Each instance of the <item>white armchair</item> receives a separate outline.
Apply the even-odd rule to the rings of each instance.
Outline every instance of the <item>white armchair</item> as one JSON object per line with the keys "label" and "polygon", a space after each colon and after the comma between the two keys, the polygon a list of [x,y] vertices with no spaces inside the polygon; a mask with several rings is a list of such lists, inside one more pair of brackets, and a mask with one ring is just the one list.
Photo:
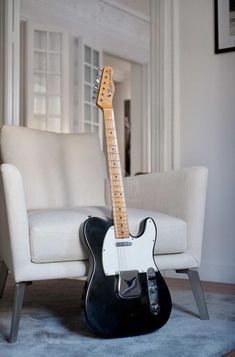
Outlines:
{"label": "white armchair", "polygon": [[[35,280],[62,278],[77,278],[87,276],[88,258],[79,237],[79,229],[82,222],[91,215],[105,218],[111,214],[106,202],[105,185],[106,174],[105,161],[96,136],[91,134],[59,134],[12,126],[3,126],[1,132],[0,147],[2,160],[0,181],[1,197],[0,232],[0,290],[0,297],[2,296],[8,272],[12,273],[16,284],[14,308],[9,342],[14,342],[17,337],[25,286]],[[137,233],[140,221],[147,216],[151,216],[156,222],[158,230],[158,237],[154,253],[157,265],[160,270],[173,270],[188,274],[199,310],[201,318],[208,319],[208,314],[197,270],[200,265],[207,181],[207,168],[197,167],[175,171],[149,174],[126,178],[124,181],[131,234]]]}

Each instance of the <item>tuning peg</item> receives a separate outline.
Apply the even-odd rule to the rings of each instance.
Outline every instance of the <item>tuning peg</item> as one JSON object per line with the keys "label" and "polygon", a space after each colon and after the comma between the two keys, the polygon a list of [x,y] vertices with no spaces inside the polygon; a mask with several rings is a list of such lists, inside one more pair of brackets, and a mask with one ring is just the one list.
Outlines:
{"label": "tuning peg", "polygon": [[96,96],[92,96],[92,101],[95,102],[96,100]]}

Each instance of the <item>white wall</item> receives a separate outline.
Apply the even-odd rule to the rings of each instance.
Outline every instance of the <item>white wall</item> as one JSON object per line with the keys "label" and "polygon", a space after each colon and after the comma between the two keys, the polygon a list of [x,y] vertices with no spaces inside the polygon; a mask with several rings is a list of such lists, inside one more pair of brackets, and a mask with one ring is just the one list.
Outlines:
{"label": "white wall", "polygon": [[213,0],[179,0],[180,46],[181,118],[181,166],[204,165],[209,168],[209,177],[204,239],[202,259],[200,274],[202,279],[206,280],[235,283],[235,52],[214,55],[214,27]]}

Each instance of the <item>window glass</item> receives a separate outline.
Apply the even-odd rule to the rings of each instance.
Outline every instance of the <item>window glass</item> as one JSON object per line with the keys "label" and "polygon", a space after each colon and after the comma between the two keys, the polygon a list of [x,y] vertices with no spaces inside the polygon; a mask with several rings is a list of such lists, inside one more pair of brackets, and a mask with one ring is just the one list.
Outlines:
{"label": "window glass", "polygon": [[87,46],[85,46],[85,62],[89,64],[91,64],[91,48]]}
{"label": "window glass", "polygon": [[54,51],[61,52],[62,48],[62,37],[60,33],[54,32],[50,32],[49,35],[49,50]]}

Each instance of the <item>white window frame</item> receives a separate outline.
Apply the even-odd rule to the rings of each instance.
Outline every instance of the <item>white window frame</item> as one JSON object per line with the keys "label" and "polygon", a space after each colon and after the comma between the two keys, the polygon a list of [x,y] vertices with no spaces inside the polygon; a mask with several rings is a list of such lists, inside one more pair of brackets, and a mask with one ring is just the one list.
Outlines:
{"label": "white window frame", "polygon": [[34,114],[33,110],[34,100],[34,90],[33,86],[34,82],[34,77],[33,79],[34,72],[33,68],[34,62],[34,50],[33,41],[34,31],[36,30],[48,32],[56,32],[61,34],[62,38],[62,62],[61,75],[62,79],[61,84],[61,123],[60,132],[70,132],[72,128],[70,115],[69,98],[69,43],[68,36],[67,32],[63,31],[57,27],[51,27],[37,24],[29,22],[26,22],[26,57],[25,61],[26,91],[26,102],[25,125],[30,128],[30,119]]}
{"label": "white window frame", "polygon": [[[85,132],[85,111],[84,109],[86,101],[85,100],[85,89],[84,91],[85,83],[85,46],[87,46],[93,50],[97,51],[99,54],[99,63],[101,67],[103,63],[103,53],[102,49],[96,46],[89,41],[87,41],[87,39],[83,37],[79,37],[79,42],[78,46],[79,56],[80,61],[79,64],[79,75],[78,80],[79,78],[78,100],[79,114],[77,127],[79,132]],[[98,111],[99,121],[99,128],[98,135],[100,139],[101,147],[102,149],[103,147],[103,118],[101,110]],[[93,106],[96,107],[95,101],[93,104],[89,103]]]}

